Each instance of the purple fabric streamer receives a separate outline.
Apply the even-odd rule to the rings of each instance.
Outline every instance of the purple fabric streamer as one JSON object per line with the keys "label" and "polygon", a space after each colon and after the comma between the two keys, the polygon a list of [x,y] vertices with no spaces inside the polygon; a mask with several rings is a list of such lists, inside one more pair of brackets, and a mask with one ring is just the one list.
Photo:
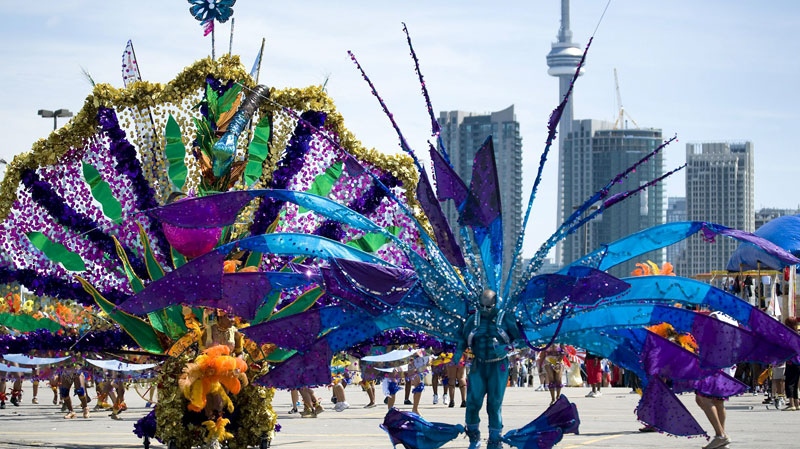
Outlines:
{"label": "purple fabric streamer", "polygon": [[710,376],[697,380],[674,380],[672,390],[674,393],[695,392],[700,393],[701,395],[718,398],[727,398],[745,393],[749,388],[747,385],[734,378],[720,370]]}
{"label": "purple fabric streamer", "polygon": [[159,221],[182,227],[213,228],[229,225],[235,222],[236,218],[243,207],[255,197],[257,193],[246,191],[225,192],[222,196],[212,195],[201,197],[188,198],[148,211],[148,215]]}
{"label": "purple fabric streamer", "polygon": [[767,253],[777,258],[786,265],[796,265],[800,264],[800,260],[791,253],[772,242],[766,239],[745,231],[731,228],[716,224],[707,223],[704,229],[704,236],[709,231],[721,235],[729,236],[741,241],[752,243],[759,247]]}
{"label": "purple fabric streamer", "polygon": [[407,293],[418,281],[416,273],[412,270],[382,266],[363,262],[340,259],[335,259],[329,268],[322,269],[326,293],[345,299],[350,303],[374,315],[384,312],[388,308],[396,305],[405,297]]}
{"label": "purple fabric streamer", "polygon": [[162,278],[149,284],[146,288],[119,305],[120,309],[132,314],[142,315],[165,307],[177,301],[188,304],[193,304],[204,301],[208,298],[218,298],[222,296],[223,283],[222,278],[223,273],[222,269],[226,254],[213,251],[184,264],[179,270],[175,270],[165,274]]}
{"label": "purple fabric streamer", "polygon": [[[462,252],[442,210],[439,202],[434,192],[424,168],[420,174],[420,181],[417,186],[416,196],[432,227],[437,245],[450,263],[457,267],[465,267],[466,265]],[[430,150],[434,151],[432,145]]]}
{"label": "purple fabric streamer", "polygon": [[754,333],[764,339],[769,341],[774,344],[789,348],[796,354],[800,354],[800,334],[789,328],[782,323],[756,308],[753,308],[747,324]]}
{"label": "purple fabric streamer", "polygon": [[639,420],[669,434],[680,436],[689,436],[702,435],[707,436],[705,432],[679,399],[673,394],[660,378],[652,376],[649,380],[636,411]]}
{"label": "purple fabric streamer", "polygon": [[444,201],[448,199],[454,200],[456,207],[460,208],[469,194],[467,186],[455,171],[443,157],[443,156],[430,145],[429,151],[433,166],[436,183],[436,193],[439,201]]}
{"label": "purple fabric streamer", "polygon": [[544,298],[541,308],[542,311],[566,300],[571,304],[583,306],[595,305],[600,300],[620,294],[629,288],[629,284],[602,271],[587,267],[576,266],[570,268],[566,275],[554,273],[541,275],[531,279],[520,297],[525,299]]}
{"label": "purple fabric streamer", "polygon": [[453,440],[465,431],[464,426],[459,424],[454,425],[445,423],[431,422],[414,413],[401,411],[393,407],[387,413],[380,427],[387,432],[393,445],[401,444],[408,449],[436,449]]}
{"label": "purple fabric streamer", "polygon": [[240,272],[238,273],[227,273],[222,275],[222,294],[218,297],[214,298],[209,295],[208,299],[195,302],[191,305],[220,308],[243,318],[248,321],[253,320],[259,307],[267,296],[272,292],[273,288],[265,272]]}
{"label": "purple fabric streamer", "polygon": [[572,403],[563,394],[538,417],[521,428],[509,431],[502,438],[504,442],[519,449],[550,449],[561,440],[564,433],[579,433],[580,420],[576,405]]}
{"label": "purple fabric streamer", "polygon": [[705,370],[700,368],[698,356],[676,344],[648,330],[642,350],[642,364],[647,374],[651,376],[660,376],[672,379],[699,379],[713,374],[715,370]]}
{"label": "purple fabric streamer", "polygon": [[760,335],[704,314],[697,313],[690,332],[697,342],[700,348],[699,355],[701,367],[718,369],[732,366],[742,361],[747,361],[765,363],[771,363],[777,360],[787,360],[794,354],[791,349],[774,344]]}
{"label": "purple fabric streamer", "polygon": [[308,351],[302,354],[295,354],[269,371],[266,375],[257,378],[254,382],[259,385],[276,388],[293,389],[307,386],[312,387],[330,384],[332,380],[330,370],[330,363],[333,353],[325,339],[320,339]]}
{"label": "purple fabric streamer", "polygon": [[472,176],[469,189],[470,193],[459,221],[464,225],[473,226],[488,227],[497,218],[501,216],[501,204],[494,151],[492,137],[489,135],[474,157]]}
{"label": "purple fabric streamer", "polygon": [[281,348],[302,351],[311,346],[319,337],[322,327],[320,315],[322,309],[313,309],[305,312],[274,319],[240,329],[242,333],[252,340],[261,343],[272,343]]}

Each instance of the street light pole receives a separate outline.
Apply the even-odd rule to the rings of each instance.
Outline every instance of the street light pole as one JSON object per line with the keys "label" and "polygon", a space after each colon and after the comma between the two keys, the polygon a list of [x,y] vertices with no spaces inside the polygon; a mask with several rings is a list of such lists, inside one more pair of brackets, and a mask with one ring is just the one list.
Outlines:
{"label": "street light pole", "polygon": [[54,132],[57,128],[57,118],[62,117],[71,117],[73,116],[72,112],[67,109],[58,109],[54,111],[41,109],[36,113],[44,118],[53,118],[54,127],[53,128]]}

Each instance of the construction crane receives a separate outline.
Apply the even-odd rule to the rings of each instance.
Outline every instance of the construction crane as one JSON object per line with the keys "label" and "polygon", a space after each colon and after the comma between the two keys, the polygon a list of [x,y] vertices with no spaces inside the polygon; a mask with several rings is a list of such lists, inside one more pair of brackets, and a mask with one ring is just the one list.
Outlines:
{"label": "construction crane", "polygon": [[626,124],[624,121],[626,117],[630,120],[636,129],[640,128],[639,127],[635,120],[626,112],[622,103],[617,72],[616,68],[614,68],[614,75],[616,92],[616,96],[618,108],[618,114],[616,120],[614,124],[613,129],[627,128]]}

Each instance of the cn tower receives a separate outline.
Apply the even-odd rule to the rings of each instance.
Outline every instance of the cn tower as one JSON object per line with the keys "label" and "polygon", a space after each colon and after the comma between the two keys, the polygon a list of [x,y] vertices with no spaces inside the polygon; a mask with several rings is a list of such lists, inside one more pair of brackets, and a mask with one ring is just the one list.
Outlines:
{"label": "cn tower", "polygon": [[[559,78],[559,101],[563,100],[569,89],[570,83],[580,62],[583,52],[577,44],[572,42],[572,32],[570,28],[569,0],[561,0],[561,25],[558,35],[558,41],[553,43],[551,50],[547,56],[548,74]],[[572,127],[573,121],[573,95],[566,105],[559,124],[558,135],[559,158],[558,163],[558,192],[557,207],[558,224],[563,223],[564,219],[572,213],[572,199],[567,198],[565,204],[565,182],[574,182],[568,172],[569,167],[565,167],[567,159],[564,142]],[[562,264],[563,241],[556,246],[555,263]],[[580,74],[585,70],[581,68]]]}
{"label": "cn tower", "polygon": [[[572,41],[572,33],[570,26],[569,0],[561,0],[561,25],[558,35],[558,41],[552,44],[552,48],[547,56],[548,74],[559,78],[559,101],[564,98],[569,88],[571,80],[580,62],[583,52],[579,45]],[[573,117],[572,100],[570,99],[563,113],[559,129],[559,134],[564,134],[564,132],[569,130]],[[580,73],[583,74],[584,70],[582,67]]]}

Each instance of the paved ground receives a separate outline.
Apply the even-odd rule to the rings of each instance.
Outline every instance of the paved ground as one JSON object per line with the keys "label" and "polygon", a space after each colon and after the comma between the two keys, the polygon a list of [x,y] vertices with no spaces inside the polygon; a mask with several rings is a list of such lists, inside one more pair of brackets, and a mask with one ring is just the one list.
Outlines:
{"label": "paved ground", "polygon": [[[25,392],[24,403],[17,408],[8,404],[6,410],[0,410],[0,448],[57,448],[68,449],[129,448],[143,447],[142,441],[131,432],[134,421],[148,412],[143,400],[131,389],[126,399],[130,408],[121,421],[110,420],[106,413],[93,413],[89,419],[64,420],[57,407],[48,402],[50,392],[46,391],[39,405],[30,404],[30,391]],[[291,407],[289,393],[281,390],[276,394],[274,407],[279,414],[282,430],[273,442],[272,448],[390,448],[389,438],[378,426],[385,413],[385,407],[363,408],[367,401],[366,394],[352,387],[346,390],[351,408],[336,413],[329,404],[331,393],[325,389],[318,389],[318,395],[330,408],[315,419],[301,418],[295,414],[287,414]],[[602,398],[585,398],[587,388],[565,388],[564,393],[577,404],[581,419],[581,435],[566,435],[557,448],[698,448],[707,443],[705,439],[676,438],[656,433],[640,433],[634,412],[639,395],[629,393],[627,389],[605,389]],[[763,396],[748,395],[732,399],[728,404],[728,430],[733,441],[731,448],[794,448],[800,446],[793,431],[800,422],[800,412],[786,412],[769,409],[761,403]],[[529,388],[508,388],[504,404],[505,430],[521,427],[540,414],[549,402],[548,394]],[[463,409],[432,404],[432,390],[428,386],[423,394],[421,414],[430,421],[457,423],[463,422]],[[690,394],[682,397],[687,407],[706,429],[711,429]],[[452,449],[468,447],[467,439],[460,438],[444,446]],[[160,448],[166,447],[154,441],[151,447]],[[401,410],[411,408],[401,405]]]}

